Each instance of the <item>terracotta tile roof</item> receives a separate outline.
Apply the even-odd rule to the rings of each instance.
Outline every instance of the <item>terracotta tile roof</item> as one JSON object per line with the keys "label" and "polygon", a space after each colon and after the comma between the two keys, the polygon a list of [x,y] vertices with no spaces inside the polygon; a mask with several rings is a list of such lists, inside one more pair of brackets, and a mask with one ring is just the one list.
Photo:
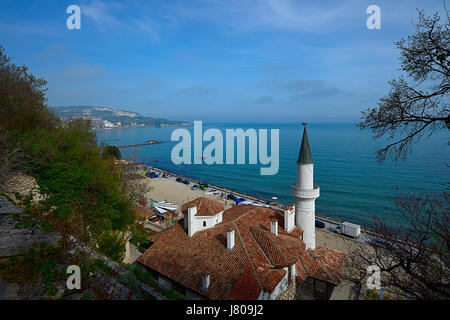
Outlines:
{"label": "terracotta tile roof", "polygon": [[[305,250],[305,245],[300,238],[302,231],[296,228],[290,234],[283,230],[284,215],[281,211],[268,208],[249,205],[237,205],[223,212],[223,222],[210,229],[199,231],[189,238],[183,227],[183,220],[179,221],[175,226],[153,235],[149,239],[154,242],[136,261],[164,275],[194,291],[210,299],[256,299],[262,291],[271,292],[286,274],[284,267],[295,264],[297,268],[297,278],[303,282],[309,276],[332,283],[336,283],[345,262],[345,255],[326,248],[319,248],[315,251]],[[226,250],[227,232],[231,229],[235,229],[235,246],[231,252]],[[202,274],[210,274],[210,286],[207,292],[201,289]],[[270,232],[270,223],[273,219],[278,220],[278,237]]]}
{"label": "terracotta tile roof", "polygon": [[197,215],[200,216],[212,216],[224,210],[224,206],[221,202],[205,197],[200,197],[196,199],[186,203],[182,205],[181,210],[183,213],[187,213],[188,208],[193,207],[197,207]]}
{"label": "terracotta tile roof", "polygon": [[337,284],[341,278],[343,270],[347,256],[345,253],[332,250],[328,248],[324,247],[320,247],[310,253],[316,258],[316,259],[322,267],[326,272],[328,276],[331,279],[331,283]]}
{"label": "terracotta tile roof", "polygon": [[252,268],[249,262],[245,267],[241,276],[237,281],[230,293],[230,298],[234,300],[254,300],[258,298],[260,290],[259,286],[254,276]]}

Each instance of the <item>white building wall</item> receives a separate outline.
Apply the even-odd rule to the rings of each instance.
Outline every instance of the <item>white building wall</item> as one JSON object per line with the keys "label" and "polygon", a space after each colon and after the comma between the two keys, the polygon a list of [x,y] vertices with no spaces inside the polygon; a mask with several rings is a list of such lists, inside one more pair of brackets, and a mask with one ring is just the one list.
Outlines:
{"label": "white building wall", "polygon": [[277,299],[277,297],[288,289],[289,285],[289,275],[288,268],[292,268],[290,267],[287,267],[283,268],[286,272],[285,276],[283,277],[271,293],[267,292],[261,291],[260,296],[259,294],[258,300],[273,300]]}
{"label": "white building wall", "polygon": [[222,217],[223,211],[213,216],[197,216],[197,206],[192,208],[188,208],[187,221],[187,228],[189,236],[193,236],[196,232],[208,229],[213,227],[217,224],[222,222]]}
{"label": "white building wall", "polygon": [[293,230],[295,226],[295,206],[284,210],[284,227],[285,231],[289,232]]}

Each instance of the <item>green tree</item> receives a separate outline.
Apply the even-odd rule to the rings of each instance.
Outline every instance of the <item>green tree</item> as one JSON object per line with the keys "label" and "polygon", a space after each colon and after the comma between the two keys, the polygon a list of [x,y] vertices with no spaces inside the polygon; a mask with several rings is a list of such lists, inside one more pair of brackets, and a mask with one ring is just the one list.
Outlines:
{"label": "green tree", "polygon": [[115,165],[111,158],[104,158],[97,145],[95,133],[91,130],[89,122],[80,119],[71,121],[64,126],[49,110],[45,104],[45,80],[36,78],[30,74],[25,66],[21,67],[12,64],[1,47],[0,54],[0,138],[0,157],[4,154],[10,157],[11,151],[19,148],[22,158],[27,160],[23,166],[25,172],[33,176],[38,184],[40,193],[45,196],[36,209],[38,214],[44,214],[54,227],[63,232],[74,235],[87,242],[97,243],[105,230],[126,231],[135,221],[136,215],[132,207],[132,200],[127,194],[126,185],[122,180],[121,168]]}
{"label": "green tree", "polygon": [[109,158],[111,157],[115,159],[120,160],[122,156],[120,151],[118,147],[109,145],[105,145],[101,146],[103,158]]}
{"label": "green tree", "polygon": [[124,258],[125,254],[125,242],[123,233],[115,231],[110,230],[103,233],[99,239],[98,244],[100,252],[104,253],[108,257],[118,262],[122,262]]}

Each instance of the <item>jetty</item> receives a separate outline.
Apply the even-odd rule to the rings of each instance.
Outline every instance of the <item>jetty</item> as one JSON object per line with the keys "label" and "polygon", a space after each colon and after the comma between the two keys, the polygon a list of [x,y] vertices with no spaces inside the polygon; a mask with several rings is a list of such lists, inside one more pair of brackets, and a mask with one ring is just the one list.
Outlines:
{"label": "jetty", "polygon": [[137,144],[123,145],[117,146],[118,148],[133,147],[149,145],[155,144],[159,144],[161,143],[160,141],[152,140],[151,141],[147,141],[144,143]]}

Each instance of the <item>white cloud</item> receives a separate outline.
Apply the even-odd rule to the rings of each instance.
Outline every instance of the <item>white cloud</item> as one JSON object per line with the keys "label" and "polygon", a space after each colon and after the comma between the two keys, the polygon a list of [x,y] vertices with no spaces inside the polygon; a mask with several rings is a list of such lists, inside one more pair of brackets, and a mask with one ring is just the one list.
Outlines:
{"label": "white cloud", "polygon": [[[105,2],[96,0],[86,5],[81,5],[83,18],[85,16],[92,20],[94,23],[104,31],[121,32],[119,31],[128,32],[141,32],[148,35],[151,41],[155,41],[159,40],[159,36],[155,20],[148,15],[142,15],[142,11],[131,6],[128,7],[124,4],[113,2]],[[133,13],[132,17],[127,17],[126,14],[129,10]]]}

